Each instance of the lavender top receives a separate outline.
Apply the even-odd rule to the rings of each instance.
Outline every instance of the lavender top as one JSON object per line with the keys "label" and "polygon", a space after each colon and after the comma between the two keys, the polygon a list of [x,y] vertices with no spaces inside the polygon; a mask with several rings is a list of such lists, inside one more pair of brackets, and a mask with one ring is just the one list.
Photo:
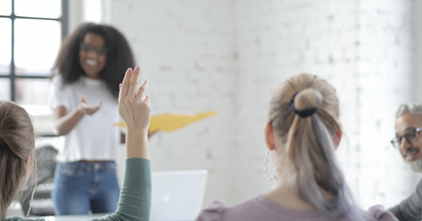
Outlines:
{"label": "lavender top", "polygon": [[[226,207],[223,203],[216,201],[212,202],[197,218],[196,221],[255,221],[296,221],[300,220],[317,221],[331,220],[317,211],[299,211],[283,207],[271,201],[262,195],[258,195],[258,196],[232,207]],[[366,213],[378,220],[385,221],[393,221],[398,220],[392,213],[387,211],[381,206],[373,206]]]}

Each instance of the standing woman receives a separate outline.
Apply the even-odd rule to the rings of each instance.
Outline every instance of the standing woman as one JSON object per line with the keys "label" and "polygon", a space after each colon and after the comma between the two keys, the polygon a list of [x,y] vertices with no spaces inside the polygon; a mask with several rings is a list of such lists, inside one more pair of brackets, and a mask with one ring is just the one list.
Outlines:
{"label": "standing woman", "polygon": [[64,135],[65,141],[63,149],[59,151],[57,158],[58,162],[55,173],[55,187],[52,193],[52,197],[55,203],[55,215],[86,214],[90,211],[94,213],[109,213],[115,211],[119,197],[119,189],[116,171],[115,159],[120,140],[120,133],[117,127],[112,126],[112,123],[120,121],[119,115],[117,111],[117,101],[119,90],[119,84],[123,79],[126,68],[134,66],[134,58],[128,42],[122,34],[111,26],[88,23],[82,25],[71,35],[65,40],[59,52],[56,63],[55,68],[58,73],[54,76],[50,94],[49,106],[54,110],[55,127],[59,135]]}

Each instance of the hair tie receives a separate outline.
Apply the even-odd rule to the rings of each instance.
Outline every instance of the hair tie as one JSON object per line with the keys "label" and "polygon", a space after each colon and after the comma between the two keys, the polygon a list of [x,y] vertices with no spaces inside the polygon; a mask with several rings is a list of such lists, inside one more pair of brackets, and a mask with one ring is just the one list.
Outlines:
{"label": "hair tie", "polygon": [[300,90],[293,94],[293,95],[289,103],[289,107],[291,111],[292,111],[299,116],[299,117],[304,118],[311,116],[317,112],[318,107],[310,108],[303,110],[296,110],[294,106],[294,99],[296,95],[300,92],[302,91]]}

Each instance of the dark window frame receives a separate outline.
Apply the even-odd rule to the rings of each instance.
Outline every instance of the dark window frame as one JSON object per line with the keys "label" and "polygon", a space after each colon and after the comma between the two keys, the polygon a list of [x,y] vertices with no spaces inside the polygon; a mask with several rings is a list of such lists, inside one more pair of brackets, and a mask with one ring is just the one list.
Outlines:
{"label": "dark window frame", "polygon": [[11,50],[10,73],[0,73],[0,79],[9,79],[10,87],[10,95],[9,99],[12,101],[16,101],[16,96],[15,85],[17,79],[47,79],[51,77],[44,74],[18,75],[16,75],[15,58],[14,50],[15,46],[15,23],[16,19],[23,19],[42,20],[57,21],[61,22],[62,27],[61,31],[62,41],[67,36],[68,32],[69,9],[68,0],[62,0],[62,13],[61,17],[57,18],[30,17],[22,16],[15,16],[15,0],[10,0],[12,4],[11,10],[11,14],[7,16],[3,15],[0,15],[0,18],[7,18],[11,19]]}

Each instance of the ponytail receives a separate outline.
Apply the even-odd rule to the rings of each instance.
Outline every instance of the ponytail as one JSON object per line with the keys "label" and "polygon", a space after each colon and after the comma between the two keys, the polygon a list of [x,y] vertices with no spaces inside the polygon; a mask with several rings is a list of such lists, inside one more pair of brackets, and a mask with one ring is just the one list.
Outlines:
{"label": "ponytail", "polygon": [[[281,165],[293,179],[299,197],[306,202],[314,206],[317,210],[333,220],[343,219],[348,220],[372,220],[364,215],[355,205],[353,198],[347,185],[343,174],[334,154],[333,136],[340,125],[338,121],[338,102],[334,88],[325,81],[315,76],[303,74],[291,78],[287,83],[281,85],[273,97],[270,110],[270,121],[277,132],[283,140],[285,145],[280,154],[285,165]],[[330,194],[330,198],[324,198],[323,192]]]}

